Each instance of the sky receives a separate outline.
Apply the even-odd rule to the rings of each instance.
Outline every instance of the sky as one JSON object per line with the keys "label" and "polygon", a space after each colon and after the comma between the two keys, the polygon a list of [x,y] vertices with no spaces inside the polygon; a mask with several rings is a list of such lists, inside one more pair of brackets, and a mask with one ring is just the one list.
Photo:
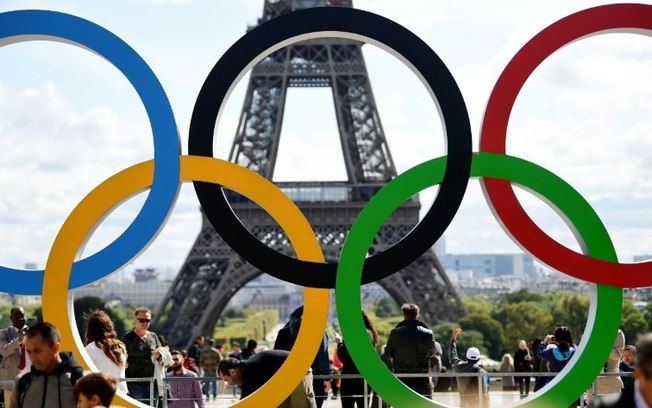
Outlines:
{"label": "sky", "polygon": [[[28,262],[44,267],[55,235],[74,206],[97,185],[123,168],[154,156],[150,124],[135,91],[119,71],[103,58],[78,47],[54,41],[31,41],[4,45],[0,50],[0,193],[0,264],[21,269]],[[573,186],[588,200],[606,225],[621,261],[630,262],[634,255],[652,254],[652,163],[647,158],[652,152],[652,41],[643,34],[612,33],[579,40],[557,51],[534,71],[518,96],[508,125],[507,152],[545,167]],[[262,15],[263,0],[220,1],[170,0],[119,0],[108,2],[3,0],[0,12],[23,9],[46,9],[69,13],[99,24],[127,42],[148,63],[166,91],[176,118],[184,155],[193,103],[208,72],[226,50]],[[608,2],[568,0],[533,3],[518,1],[459,1],[455,2],[354,0],[354,6],[392,19],[422,38],[442,59],[457,81],[469,110],[475,152],[479,145],[479,132],[486,102],[499,75],[514,54],[539,31],[569,14]],[[381,121],[399,173],[426,160],[446,154],[442,125],[434,102],[415,74],[389,53],[369,44],[363,50]],[[289,90],[274,181],[345,180],[345,175],[330,89],[294,89]],[[471,181],[459,212],[445,234],[447,253],[522,253],[494,219],[476,179]],[[181,267],[202,225],[199,205],[191,185],[183,185],[173,212],[159,236],[128,268],[153,267],[176,272]],[[83,255],[94,253],[113,241],[133,219],[144,201],[145,192],[119,206],[90,237]],[[545,231],[566,246],[579,251],[579,246],[561,218],[540,199],[521,189],[517,194],[528,212]],[[237,124],[247,82],[246,76],[233,91],[215,134],[216,157],[227,158]],[[436,190],[432,189],[421,194],[424,210],[429,207]]]}

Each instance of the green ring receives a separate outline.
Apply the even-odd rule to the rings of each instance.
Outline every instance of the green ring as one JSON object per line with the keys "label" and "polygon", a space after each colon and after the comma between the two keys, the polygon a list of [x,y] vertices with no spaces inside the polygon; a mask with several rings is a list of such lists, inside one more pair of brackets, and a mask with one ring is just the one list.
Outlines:
{"label": "green ring", "polygon": [[[441,157],[418,165],[400,175],[389,183],[370,200],[352,226],[343,247],[337,272],[335,289],[337,310],[342,331],[355,364],[372,388],[392,406],[413,408],[430,407],[445,407],[412,391],[388,370],[369,341],[361,315],[360,289],[362,269],[366,254],[376,233],[393,211],[418,192],[440,183],[445,169],[446,157]],[[617,258],[612,242],[603,224],[593,209],[576,190],[554,174],[530,162],[506,155],[482,152],[474,153],[471,176],[504,179],[520,185],[541,197],[571,223],[585,252],[593,257],[616,262]],[[592,292],[588,321],[575,357],[547,386],[527,399],[520,401],[516,406],[537,407],[552,407],[567,406],[588,388],[601,370],[613,346],[620,321],[622,309],[622,289],[603,285],[596,285],[596,290]]]}

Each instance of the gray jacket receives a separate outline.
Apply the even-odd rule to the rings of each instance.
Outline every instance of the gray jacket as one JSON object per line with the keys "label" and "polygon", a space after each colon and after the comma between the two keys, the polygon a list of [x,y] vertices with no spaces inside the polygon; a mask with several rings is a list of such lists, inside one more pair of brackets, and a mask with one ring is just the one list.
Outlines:
{"label": "gray jacket", "polygon": [[[18,331],[15,327],[12,326],[5,329],[0,330],[0,355],[2,358],[0,364],[0,380],[14,380],[20,371],[18,367],[20,358],[20,347]],[[5,389],[11,389],[9,384]]]}
{"label": "gray jacket", "polygon": [[76,381],[83,376],[83,370],[76,360],[73,354],[68,352],[61,352],[60,355],[62,362],[52,373],[48,374],[39,370],[32,366],[30,371],[19,376],[16,381],[11,403],[9,408],[66,408],[75,407],[76,403],[73,393],[73,387]]}
{"label": "gray jacket", "polygon": [[[485,370],[477,366],[478,361],[469,361],[461,360],[458,356],[456,341],[451,341],[449,348],[449,358],[453,371],[457,373],[486,373]],[[460,394],[478,394],[478,386],[477,379],[472,377],[457,377],[458,390]],[[484,394],[488,392],[487,385],[484,379],[486,377],[482,377],[482,386]]]}

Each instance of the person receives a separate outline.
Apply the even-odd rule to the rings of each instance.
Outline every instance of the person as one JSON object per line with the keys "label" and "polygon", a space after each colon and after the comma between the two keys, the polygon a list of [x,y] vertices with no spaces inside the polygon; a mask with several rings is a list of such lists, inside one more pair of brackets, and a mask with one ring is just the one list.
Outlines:
{"label": "person", "polygon": [[44,321],[36,324],[27,331],[25,341],[25,348],[31,360],[32,364],[30,371],[24,372],[16,378],[12,398],[9,407],[14,408],[30,408],[34,407],[49,408],[66,408],[75,406],[75,398],[73,392],[74,385],[83,375],[83,370],[71,352],[60,352],[61,337],[57,327]]}
{"label": "person", "polygon": [[456,377],[457,388],[460,395],[460,403],[461,407],[475,408],[480,406],[480,390],[481,394],[483,407],[489,407],[488,389],[486,381],[484,379],[485,370],[478,366],[480,355],[479,349],[475,347],[469,347],[466,352],[466,361],[459,358],[457,348],[457,337],[463,330],[458,327],[453,331],[449,348],[449,361],[454,372],[459,373],[479,373],[484,375],[476,378],[464,376]]}
{"label": "person", "polygon": [[[0,331],[0,355],[2,358],[0,364],[0,380],[14,380],[19,373],[23,370],[28,369],[31,364],[25,349],[25,335],[28,329],[26,322],[25,313],[23,307],[13,307],[10,312],[10,318],[12,325],[7,328]],[[13,389],[9,386],[2,386],[0,388],[4,389],[4,405],[7,406],[11,400]]]}
{"label": "person", "polygon": [[[365,407],[364,401],[365,389],[365,381],[361,378],[342,378],[340,384],[341,404],[342,408],[353,408],[356,406],[359,408]],[[339,358],[342,363],[342,374],[361,374],[356,366],[347,348],[340,335],[336,333],[334,337],[337,347],[337,353]],[[378,344],[378,334],[367,314],[362,310],[363,321],[370,341],[374,347]]]}
{"label": "person", "polygon": [[[199,380],[171,380],[168,382],[170,398],[168,400],[168,408],[205,408],[202,391]],[[191,378],[197,378],[197,374],[184,368],[184,358],[179,350],[172,350],[171,355],[172,360],[171,371],[166,375],[170,378],[176,377]],[[204,353],[202,351],[202,358]]]}
{"label": "person", "polygon": [[187,357],[187,352],[185,349],[181,349],[180,352],[184,358],[184,368],[191,371],[195,373],[198,377],[202,375],[202,373],[201,369],[198,364],[197,364],[192,360]]}
{"label": "person", "polygon": [[74,397],[78,408],[109,407],[116,393],[118,382],[116,378],[110,374],[102,372],[95,372],[83,376],[75,384],[73,390]]}
{"label": "person", "polygon": [[242,350],[240,345],[239,342],[233,341],[231,347],[231,351],[228,355],[228,357],[232,357],[238,359],[238,360],[242,360]]}
{"label": "person", "polygon": [[[86,320],[85,339],[86,345],[85,349],[96,368],[100,371],[111,375],[118,379],[124,379],[127,359],[127,353],[125,345],[118,338],[112,320],[104,311],[94,310],[85,315]],[[121,380],[117,387],[121,392],[128,393],[127,383]]]}
{"label": "person", "polygon": [[[238,342],[234,341],[231,346],[231,350],[232,350],[228,355],[228,357],[234,358],[240,361],[242,361],[242,352],[240,344]],[[236,400],[238,389],[238,387],[232,385],[231,392],[232,390],[232,396],[234,401]]]}
{"label": "person", "polygon": [[652,331],[640,336],[636,344],[636,358],[634,370],[634,381],[626,386],[619,395],[606,395],[600,396],[593,401],[591,407],[598,408],[643,408],[652,406]]}
{"label": "person", "polygon": [[242,351],[241,356],[241,360],[246,360],[252,356],[256,353],[256,349],[258,345],[257,341],[253,339],[249,339],[246,348]]}
{"label": "person", "polygon": [[528,373],[531,373],[533,369],[532,361],[533,359],[527,346],[527,342],[524,340],[519,340],[518,348],[514,356],[514,371],[518,373],[525,373],[525,375],[517,376],[515,378],[521,399],[526,398],[530,391],[531,375]]}
{"label": "person", "polygon": [[[539,338],[535,338],[532,342],[532,349],[534,352],[532,357],[533,365],[533,371],[537,373],[549,373],[548,362],[540,358],[536,351],[538,350],[538,347],[543,340]],[[546,375],[540,375],[535,378],[535,383],[533,391],[536,392],[542,388],[550,381],[550,377]]]}
{"label": "person", "polygon": [[[330,371],[331,376],[330,383],[330,387],[332,394],[331,399],[335,400],[339,398],[340,394],[340,387],[341,381],[340,377],[342,365],[337,356],[337,347],[334,350],[334,359],[329,361]],[[339,363],[338,365],[334,364],[336,359]]]}
{"label": "person", "polygon": [[[283,350],[266,350],[256,354],[246,361],[241,361],[235,358],[229,357],[224,358],[220,363],[218,367],[218,373],[221,379],[232,386],[240,386],[241,390],[241,398],[245,398],[263,386],[277,371],[286,360],[290,352]],[[314,393],[312,386],[312,373],[310,369],[307,374],[294,390],[279,406],[279,408],[313,408],[317,407]]]}
{"label": "person", "polygon": [[[566,326],[561,326],[556,329],[554,335],[547,335],[544,339],[538,346],[537,351],[537,355],[543,360],[548,361],[549,372],[554,373],[560,372],[568,363],[574,354],[575,350],[571,332]],[[543,377],[544,385],[551,381],[553,376]]]}
{"label": "person", "polygon": [[[635,366],[636,347],[633,345],[626,345],[623,350],[619,367],[620,372],[633,373]],[[623,383],[623,387],[626,388],[634,383],[634,378],[632,374],[629,375],[621,376]]]}
{"label": "person", "polygon": [[219,392],[217,382],[217,368],[223,357],[220,351],[215,346],[215,341],[212,339],[207,339],[207,348],[202,351],[200,358],[200,365],[203,371],[204,381],[204,393],[206,396],[207,400],[210,399],[211,391],[214,399],[217,399]]}
{"label": "person", "polygon": [[[590,387],[586,393],[586,398],[589,403],[598,395],[611,394],[619,393],[623,387],[623,383],[620,376],[612,375],[599,375],[595,382],[595,387]],[[619,364],[625,343],[625,336],[622,330],[618,330],[615,341],[604,367],[604,373],[615,373],[619,372]],[[594,390],[596,391],[594,396]]]}
{"label": "person", "polygon": [[195,340],[192,345],[188,348],[187,353],[187,357],[193,361],[198,364],[200,363],[200,358],[202,350],[205,340],[203,336],[197,336]]}
{"label": "person", "polygon": [[[122,341],[126,347],[127,353],[127,366],[125,372],[126,378],[155,378],[155,361],[162,364],[161,346],[158,337],[155,333],[148,330],[152,319],[151,312],[147,307],[140,307],[135,310],[134,316],[135,328],[123,335]],[[153,387],[154,391],[154,395],[150,395],[150,381],[128,381],[127,386],[131,397],[147,404],[158,399],[158,387]]]}
{"label": "person", "polygon": [[[301,325],[303,312],[303,306],[300,306],[291,312],[288,322],[279,330],[273,349],[289,351],[291,350],[297,337]],[[313,375],[327,375],[330,373],[328,348],[328,336],[324,332],[320,347],[311,366]],[[325,379],[321,378],[317,379],[313,379],[313,388],[315,395],[317,407],[321,408],[327,397]]]}
{"label": "person", "polygon": [[428,375],[430,368],[431,359],[435,356],[435,339],[432,331],[420,320],[419,307],[415,304],[403,304],[401,308],[403,319],[395,328],[390,331],[387,343],[386,352],[391,359],[394,373],[400,374],[405,373],[422,373],[424,377],[409,377],[399,378],[403,383],[418,393],[432,399],[432,386]]}
{"label": "person", "polygon": [[443,368],[442,361],[443,350],[439,341],[435,341],[435,356],[431,359],[431,363],[430,370],[432,377],[432,383],[433,391],[437,386],[439,380],[439,376],[441,372],[442,366]]}
{"label": "person", "polygon": [[[505,353],[502,358],[500,367],[500,371],[504,373],[507,372],[515,372],[512,355],[508,353]],[[516,390],[515,380],[513,376],[502,376],[502,391],[512,391]]]}

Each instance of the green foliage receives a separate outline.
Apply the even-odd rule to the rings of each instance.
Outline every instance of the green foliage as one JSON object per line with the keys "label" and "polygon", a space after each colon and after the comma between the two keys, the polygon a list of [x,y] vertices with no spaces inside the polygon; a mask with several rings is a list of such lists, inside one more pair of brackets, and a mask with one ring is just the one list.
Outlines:
{"label": "green foliage", "polygon": [[526,302],[540,302],[543,300],[543,296],[540,294],[528,291],[527,289],[520,289],[520,290],[505,294],[501,300],[505,303],[512,304]]}
{"label": "green foliage", "polygon": [[374,310],[376,316],[380,318],[387,318],[399,316],[401,315],[401,312],[399,306],[393,298],[388,296],[381,299],[376,306]]}
{"label": "green foliage", "polygon": [[234,311],[229,313],[229,316],[240,316],[238,317],[227,318],[224,313],[222,318],[212,334],[217,343],[223,343],[225,346],[225,351],[229,351],[232,342],[237,340],[244,348],[248,339],[256,339],[259,343],[278,321],[279,317],[277,310],[256,311],[255,309],[229,308]]}
{"label": "green foliage", "polygon": [[230,307],[223,312],[223,317],[227,319],[244,318],[246,317],[246,314],[245,309],[238,307]]}
{"label": "green foliage", "polygon": [[467,311],[471,314],[478,313],[491,313],[493,307],[493,303],[488,299],[486,295],[481,294],[477,294],[472,296],[463,295],[462,298],[463,303],[466,307]]}
{"label": "green foliage", "polygon": [[96,297],[89,296],[80,298],[74,301],[74,309],[76,325],[81,339],[85,341],[85,324],[86,320],[84,316],[93,310],[101,310],[107,313],[113,322],[117,334],[120,336],[132,328],[126,328],[127,321],[124,310],[122,310],[115,308],[107,307],[103,299]]}
{"label": "green foliage", "polygon": [[573,339],[578,343],[586,325],[590,303],[590,299],[587,295],[579,294],[564,294],[559,296],[557,304],[553,307],[552,312],[554,323],[558,322],[568,327],[573,335]]}
{"label": "green foliage", "polygon": [[387,343],[387,339],[391,330],[401,321],[403,320],[402,316],[398,316],[382,317],[378,316],[373,312],[367,312],[367,314],[378,334],[378,344],[383,345]]}
{"label": "green foliage", "polygon": [[636,308],[632,302],[625,300],[623,304],[623,308],[621,320],[621,329],[623,332],[628,343],[635,343],[636,340],[639,334],[643,333],[650,329],[643,314]]}
{"label": "green foliage", "polygon": [[536,338],[541,338],[552,331],[554,323],[550,312],[544,309],[540,306],[531,302],[522,302],[511,304],[501,304],[499,308],[492,313],[492,317],[502,324],[504,332],[504,349],[509,350],[516,350],[519,341],[523,339],[529,340]]}
{"label": "green foliage", "polygon": [[500,322],[494,319],[490,315],[483,313],[472,313],[459,320],[459,325],[464,331],[463,333],[473,330],[482,334],[486,349],[485,350],[488,356],[493,359],[500,360],[500,357],[503,353],[503,328]]}

